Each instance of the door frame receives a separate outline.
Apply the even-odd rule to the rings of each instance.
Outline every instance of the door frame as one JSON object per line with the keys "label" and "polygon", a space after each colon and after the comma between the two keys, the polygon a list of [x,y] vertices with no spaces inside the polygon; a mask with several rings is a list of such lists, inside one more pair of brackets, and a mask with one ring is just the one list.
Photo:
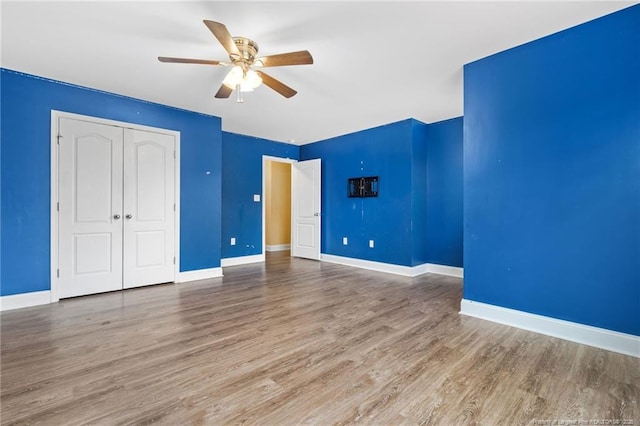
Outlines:
{"label": "door frame", "polygon": [[50,299],[51,303],[59,301],[59,282],[58,271],[59,259],[58,242],[59,238],[58,231],[58,204],[59,154],[58,150],[59,118],[66,118],[93,123],[113,126],[173,136],[175,143],[174,182],[174,199],[175,205],[174,228],[174,246],[175,254],[174,277],[174,283],[179,276],[180,258],[180,132],[172,130],[101,118],[56,110],[51,110],[51,136],[50,157],[51,161],[50,170],[50,253]]}
{"label": "door frame", "polygon": [[[261,255],[264,262],[266,254],[266,204],[265,200],[266,192],[266,167],[268,161],[272,161],[290,164],[298,163],[298,160],[287,158],[271,156],[267,155],[262,155],[262,198],[261,202],[262,214],[262,248]],[[292,188],[289,188],[290,193]]]}

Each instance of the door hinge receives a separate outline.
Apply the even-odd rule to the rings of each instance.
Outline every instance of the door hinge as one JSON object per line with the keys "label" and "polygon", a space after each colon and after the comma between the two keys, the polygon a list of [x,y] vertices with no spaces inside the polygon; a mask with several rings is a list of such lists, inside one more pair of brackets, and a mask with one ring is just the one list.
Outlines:
{"label": "door hinge", "polygon": [[176,262],[176,257],[173,257],[173,263],[175,266]]}
{"label": "door hinge", "polygon": [[61,203],[57,202],[56,210],[59,212],[59,206],[60,208],[59,204]]}
{"label": "door hinge", "polygon": [[175,213],[176,209],[176,205],[174,202],[173,206],[173,210]]}
{"label": "door hinge", "polygon": [[176,157],[176,152],[174,149],[173,154],[174,159],[178,157]]}
{"label": "door hinge", "polygon": [[60,272],[58,268],[57,270],[57,277],[58,279],[60,274],[58,273]]}
{"label": "door hinge", "polygon": [[57,137],[57,143],[59,146],[60,142],[60,139],[64,137],[60,134],[58,134]]}

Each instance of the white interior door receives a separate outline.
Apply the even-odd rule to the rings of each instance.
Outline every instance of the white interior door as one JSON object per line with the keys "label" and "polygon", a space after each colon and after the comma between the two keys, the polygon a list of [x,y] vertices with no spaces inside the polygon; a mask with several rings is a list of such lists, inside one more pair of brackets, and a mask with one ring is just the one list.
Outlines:
{"label": "white interior door", "polygon": [[124,129],[124,208],[123,212],[124,234],[124,288],[128,288],[174,281],[174,264],[175,260],[174,231],[175,206],[174,157],[175,141],[173,136],[131,129]]}
{"label": "white interior door", "polygon": [[320,260],[320,246],[321,224],[320,218],[321,210],[321,159],[303,161],[292,164],[292,174],[291,178],[292,184],[292,223],[291,256],[307,258],[316,260]]}
{"label": "white interior door", "polygon": [[58,154],[59,168],[58,190],[59,196],[58,248],[59,298],[117,290],[122,288],[122,238],[123,234],[122,203],[123,176],[122,172],[123,134],[121,128],[60,117]]}

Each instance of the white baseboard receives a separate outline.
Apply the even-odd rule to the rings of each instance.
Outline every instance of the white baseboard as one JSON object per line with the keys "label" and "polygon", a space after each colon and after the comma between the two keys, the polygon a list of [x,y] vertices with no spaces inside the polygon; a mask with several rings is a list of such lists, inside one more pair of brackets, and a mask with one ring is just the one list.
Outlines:
{"label": "white baseboard", "polygon": [[283,251],[290,250],[290,244],[281,244],[277,245],[267,245],[265,246],[265,250],[268,252]]}
{"label": "white baseboard", "polygon": [[10,295],[0,297],[0,311],[10,310],[47,304],[51,303],[51,293],[48,289],[47,291],[41,291]]}
{"label": "white baseboard", "polygon": [[463,278],[463,268],[437,264],[427,263],[426,272],[450,276],[459,278]]}
{"label": "white baseboard", "polygon": [[241,256],[230,258],[225,258],[221,259],[221,266],[224,267],[234,266],[248,264],[252,263],[265,262],[265,254],[260,254],[258,255]]}
{"label": "white baseboard", "polygon": [[415,267],[406,266],[359,259],[326,254],[321,254],[320,259],[322,261],[348,266],[356,267],[364,269],[410,277],[413,277],[422,274],[425,267],[424,265],[419,265]]}
{"label": "white baseboard", "polygon": [[463,268],[454,267],[427,263],[411,267],[407,266],[386,263],[326,254],[321,254],[320,260],[343,265],[357,267],[364,269],[410,277],[415,277],[427,273],[433,273],[461,278],[463,275]]}
{"label": "white baseboard", "polygon": [[326,254],[321,254],[320,259],[322,261],[348,266],[356,267],[364,269],[393,274],[410,277],[416,276],[423,272],[419,270],[424,265],[420,265],[416,267],[410,267],[406,266],[359,259]]}
{"label": "white baseboard", "polygon": [[424,263],[426,264],[422,264],[411,267],[411,271],[412,277],[418,276],[426,273],[429,272],[429,263]]}
{"label": "white baseboard", "polygon": [[221,266],[216,268],[212,268],[190,271],[179,272],[178,278],[176,282],[181,283],[193,281],[222,277],[223,273]]}
{"label": "white baseboard", "polygon": [[499,323],[579,343],[636,357],[640,357],[640,336],[633,335],[548,317],[469,300],[462,299],[460,313],[466,315]]}

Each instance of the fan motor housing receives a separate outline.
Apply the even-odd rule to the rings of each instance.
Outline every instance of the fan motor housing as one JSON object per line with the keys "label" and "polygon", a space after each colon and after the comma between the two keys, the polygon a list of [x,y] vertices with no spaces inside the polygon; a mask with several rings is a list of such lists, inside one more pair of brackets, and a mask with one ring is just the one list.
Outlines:
{"label": "fan motor housing", "polygon": [[240,57],[239,60],[244,61],[250,64],[253,63],[258,51],[258,44],[252,40],[244,37],[233,37],[233,40],[236,46],[240,53]]}

